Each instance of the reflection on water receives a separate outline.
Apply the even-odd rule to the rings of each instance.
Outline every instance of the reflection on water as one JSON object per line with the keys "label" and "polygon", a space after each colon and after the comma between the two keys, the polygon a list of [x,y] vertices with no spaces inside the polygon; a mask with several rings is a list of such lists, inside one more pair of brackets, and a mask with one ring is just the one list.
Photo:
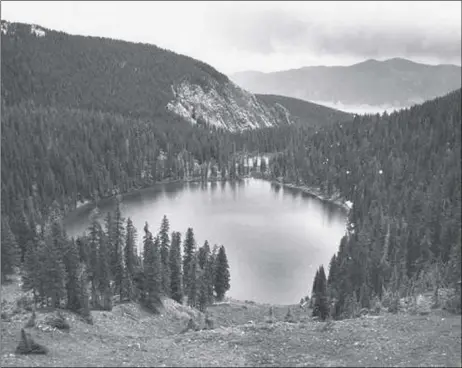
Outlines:
{"label": "reflection on water", "polygon": [[[148,221],[153,232],[158,230],[164,213],[170,219],[171,230],[180,231],[183,235],[188,227],[193,226],[197,244],[202,245],[206,239],[212,244],[225,244],[230,265],[231,279],[231,288],[229,295],[236,298],[272,303],[296,303],[309,291],[316,268],[321,264],[327,265],[345,231],[345,214],[343,210],[293,189],[256,179],[247,179],[242,181],[210,183],[204,186],[199,183],[172,183],[138,191],[123,197],[122,210],[124,218],[130,217],[138,231],[138,242],[141,250],[144,222]],[[64,220],[70,236],[82,233],[89,224],[88,216],[94,207],[90,205],[78,209]],[[102,200],[98,205],[100,212],[99,220],[103,220],[107,212],[115,208],[114,199]]]}

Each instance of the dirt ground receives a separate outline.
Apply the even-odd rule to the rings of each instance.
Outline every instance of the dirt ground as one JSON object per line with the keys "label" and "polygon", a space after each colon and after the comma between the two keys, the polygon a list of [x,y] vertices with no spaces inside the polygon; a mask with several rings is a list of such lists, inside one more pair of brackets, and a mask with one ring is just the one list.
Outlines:
{"label": "dirt ground", "polygon": [[[461,367],[461,317],[436,310],[427,315],[385,314],[341,321],[317,322],[310,317],[311,311],[302,311],[296,305],[292,307],[294,323],[283,322],[288,306],[273,306],[274,314],[272,321],[268,320],[269,305],[262,305],[249,302],[230,301],[210,307],[208,311],[214,321],[214,329],[181,333],[191,317],[200,325],[204,326],[204,317],[201,313],[167,300],[161,315],[154,316],[132,303],[115,306],[112,312],[92,311],[94,324],[89,326],[72,313],[64,313],[71,327],[69,332],[54,330],[45,331],[39,327],[27,329],[34,339],[48,348],[50,354],[31,356],[13,354],[19,340],[20,331],[30,316],[31,312],[19,311],[7,320],[2,317],[1,346],[2,366],[226,366],[426,366]],[[13,301],[21,294],[13,292],[15,286],[2,287],[2,310],[11,311]],[[38,320],[42,314],[51,312],[38,312]]]}

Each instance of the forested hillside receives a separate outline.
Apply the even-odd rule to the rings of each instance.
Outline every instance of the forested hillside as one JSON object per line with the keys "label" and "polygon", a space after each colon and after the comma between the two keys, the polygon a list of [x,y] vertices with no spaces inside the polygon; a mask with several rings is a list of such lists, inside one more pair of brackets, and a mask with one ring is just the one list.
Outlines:
{"label": "forested hillside", "polygon": [[353,115],[348,113],[299,99],[283,96],[274,95],[256,94],[257,98],[265,102],[270,105],[280,104],[289,110],[293,119],[300,123],[312,126],[322,126],[328,124],[332,124],[340,122],[352,121]]}
{"label": "forested hillside", "polygon": [[369,307],[375,297],[382,298],[385,293],[394,293],[395,297],[453,284],[460,280],[461,248],[461,171],[460,167],[461,141],[461,89],[445,96],[397,113],[379,116],[356,116],[352,123],[336,125],[322,129],[311,135],[294,129],[293,144],[270,161],[270,171],[273,177],[297,184],[318,188],[329,194],[338,193],[345,199],[354,202],[349,217],[348,233],[341,241],[339,251],[330,261],[328,277],[319,272],[313,286],[313,296],[322,298],[322,310],[332,300],[336,306],[336,316],[348,315],[357,307]]}
{"label": "forested hillside", "polygon": [[2,21],[2,98],[8,107],[29,100],[39,105],[107,112],[133,118],[189,121],[194,124],[204,124],[234,130],[273,126],[292,123],[288,112],[279,106],[266,105],[230,81],[227,77],[203,62],[148,44],[138,44],[103,38],[76,36],[50,30],[34,25]]}

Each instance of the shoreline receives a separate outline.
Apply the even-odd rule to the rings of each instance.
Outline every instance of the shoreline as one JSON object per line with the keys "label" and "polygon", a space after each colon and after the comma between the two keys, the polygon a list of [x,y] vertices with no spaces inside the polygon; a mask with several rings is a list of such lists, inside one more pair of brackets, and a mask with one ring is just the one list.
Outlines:
{"label": "shoreline", "polygon": [[262,179],[281,186],[293,189],[296,189],[302,192],[318,199],[324,202],[328,202],[333,204],[341,208],[349,213],[352,207],[352,202],[344,199],[339,195],[333,195],[329,197],[321,192],[321,190],[305,185],[296,185],[292,183],[279,180],[262,178]]}

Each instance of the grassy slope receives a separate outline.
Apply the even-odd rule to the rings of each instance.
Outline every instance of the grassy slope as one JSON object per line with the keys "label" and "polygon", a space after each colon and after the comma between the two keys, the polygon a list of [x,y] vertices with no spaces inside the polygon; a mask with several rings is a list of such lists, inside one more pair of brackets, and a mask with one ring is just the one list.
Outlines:
{"label": "grassy slope", "polygon": [[[437,310],[426,316],[395,315],[385,314],[380,316],[326,323],[315,322],[309,317],[310,311],[305,312],[293,307],[296,323],[282,323],[288,307],[274,305],[275,323],[271,324],[265,322],[269,306],[236,301],[212,306],[209,310],[215,321],[215,330],[180,333],[191,314],[201,321],[201,314],[168,301],[161,316],[152,316],[133,304],[118,305],[110,312],[93,312],[94,325],[88,325],[78,320],[71,314],[67,314],[71,327],[70,333],[57,331],[45,332],[36,328],[28,330],[36,340],[51,349],[47,356],[25,356],[13,355],[18,341],[20,329],[26,322],[30,314],[19,314],[10,322],[2,321],[2,341],[1,348],[2,366],[457,366],[461,367],[461,316],[447,315]],[[7,300],[4,305],[13,302],[11,295],[17,298],[17,285],[2,286],[2,300]]]}

